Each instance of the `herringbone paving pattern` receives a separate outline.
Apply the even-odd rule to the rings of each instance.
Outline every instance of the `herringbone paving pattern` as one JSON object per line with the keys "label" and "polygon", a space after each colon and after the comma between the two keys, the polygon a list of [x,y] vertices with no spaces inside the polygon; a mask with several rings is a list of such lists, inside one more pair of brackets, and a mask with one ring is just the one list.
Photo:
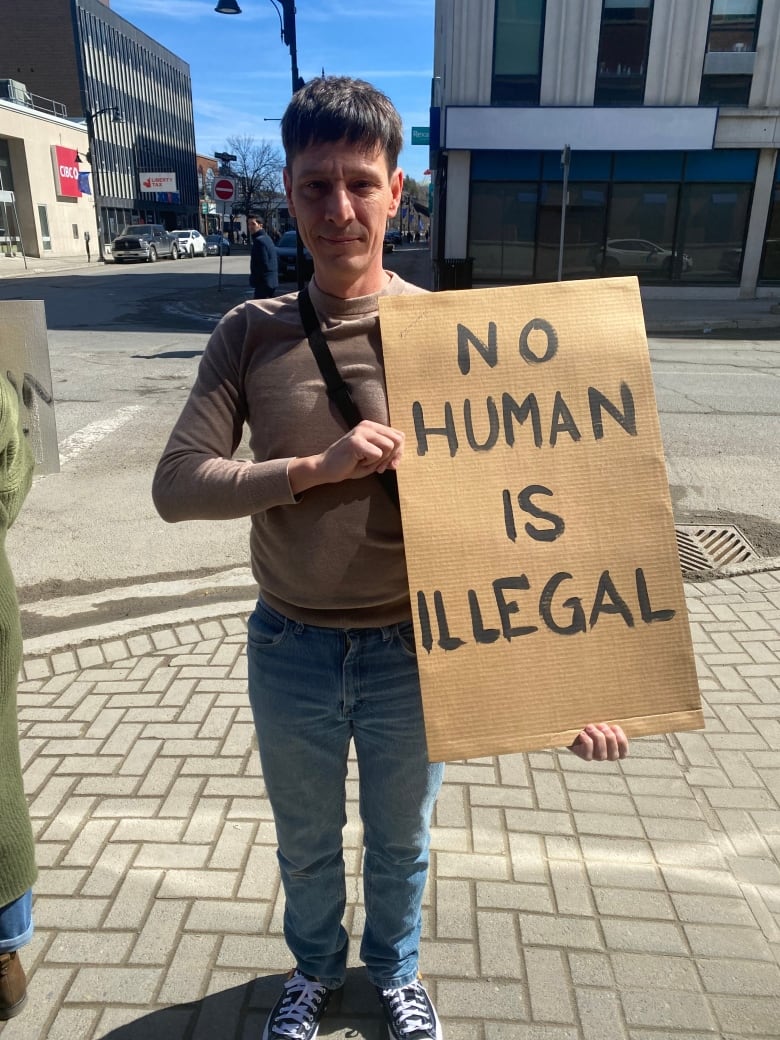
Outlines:
{"label": "herringbone paving pattern", "polygon": [[[706,731],[635,741],[624,763],[587,765],[562,751],[451,764],[437,809],[423,943],[423,968],[450,1040],[648,1040],[777,1039],[780,1030],[780,570],[686,586],[707,721]],[[36,937],[23,956],[31,979],[29,1007],[2,1029],[4,1040],[162,1040],[260,1037],[264,1017],[290,964],[282,935],[282,907],[271,817],[259,771],[246,688],[243,616],[164,628],[26,660],[19,694],[22,756],[41,869],[36,891]],[[353,937],[353,965],[344,995],[322,1027],[322,1034],[377,1039],[383,1032],[376,1003],[357,959],[362,919],[357,791],[352,773],[345,844],[349,892],[346,925]]]}

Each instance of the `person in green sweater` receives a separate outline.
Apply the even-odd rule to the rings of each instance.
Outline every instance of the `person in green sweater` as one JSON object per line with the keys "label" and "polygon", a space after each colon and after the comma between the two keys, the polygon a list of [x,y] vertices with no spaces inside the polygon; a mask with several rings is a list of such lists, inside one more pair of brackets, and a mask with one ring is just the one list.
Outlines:
{"label": "person in green sweater", "polygon": [[23,788],[18,736],[16,686],[22,655],[22,638],[16,590],[5,548],[6,534],[17,515],[31,484],[34,461],[31,449],[21,427],[17,392],[8,380],[0,374],[0,1021],[10,1019],[21,1011],[26,1001],[26,978],[17,952],[32,936],[32,885],[36,877],[33,834]]}

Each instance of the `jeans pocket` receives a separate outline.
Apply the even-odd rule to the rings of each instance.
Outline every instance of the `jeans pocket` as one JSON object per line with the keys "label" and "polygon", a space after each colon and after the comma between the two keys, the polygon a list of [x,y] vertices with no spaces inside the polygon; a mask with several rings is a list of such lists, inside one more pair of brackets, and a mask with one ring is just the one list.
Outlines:
{"label": "jeans pocket", "polygon": [[289,631],[289,620],[261,603],[258,603],[248,622],[248,641],[251,646],[260,649],[272,647],[280,645]]}
{"label": "jeans pocket", "polygon": [[413,622],[406,622],[397,625],[396,630],[399,642],[406,656],[416,660],[417,655],[416,650],[416,643]]}

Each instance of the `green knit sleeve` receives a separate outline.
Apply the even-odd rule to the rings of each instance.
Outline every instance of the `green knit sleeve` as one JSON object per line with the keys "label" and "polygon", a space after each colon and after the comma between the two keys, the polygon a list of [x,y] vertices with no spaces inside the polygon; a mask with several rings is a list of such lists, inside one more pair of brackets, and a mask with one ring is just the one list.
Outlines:
{"label": "green knit sleeve", "polygon": [[11,526],[19,511],[31,484],[34,465],[33,454],[27,439],[22,432],[20,422],[18,397],[14,388],[4,376],[0,374],[0,526],[4,532]]}

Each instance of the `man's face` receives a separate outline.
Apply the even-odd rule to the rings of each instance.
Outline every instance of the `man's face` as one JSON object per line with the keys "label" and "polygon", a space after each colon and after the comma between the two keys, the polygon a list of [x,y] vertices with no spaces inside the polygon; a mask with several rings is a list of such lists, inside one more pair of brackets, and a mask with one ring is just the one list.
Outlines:
{"label": "man's face", "polygon": [[301,237],[313,256],[317,284],[324,291],[342,298],[356,297],[379,291],[386,281],[382,265],[383,242],[387,219],[398,210],[404,174],[398,169],[389,174],[384,154],[380,149],[368,155],[345,141],[308,146],[296,156],[290,167],[284,170],[284,181],[291,213],[295,216]]}
{"label": "man's face", "polygon": [[249,219],[248,224],[250,234],[254,234],[260,230],[261,226],[258,221],[254,219]]}

